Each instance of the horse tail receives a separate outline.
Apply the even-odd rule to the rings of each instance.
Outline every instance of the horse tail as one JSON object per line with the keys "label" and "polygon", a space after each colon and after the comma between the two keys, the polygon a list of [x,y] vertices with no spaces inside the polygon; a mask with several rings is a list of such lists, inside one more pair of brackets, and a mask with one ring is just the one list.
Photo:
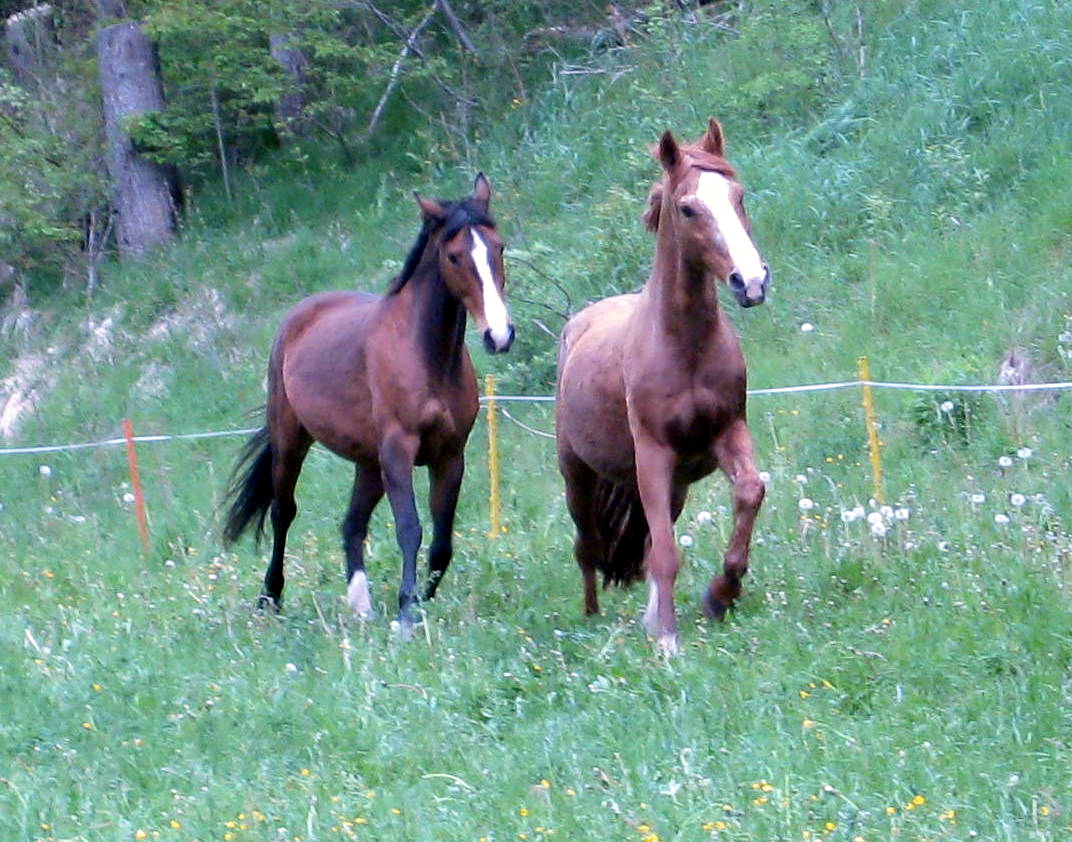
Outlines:
{"label": "horse tail", "polygon": [[600,478],[597,482],[594,501],[598,532],[603,551],[598,563],[606,585],[627,586],[644,577],[643,560],[649,535],[649,528],[638,493],[633,489]]}
{"label": "horse tail", "polygon": [[222,532],[225,546],[235,543],[255,520],[255,538],[259,542],[264,530],[264,522],[274,497],[274,490],[272,478],[272,448],[268,428],[264,426],[254,433],[246,443],[235,464],[225,498],[225,506],[229,503]]}

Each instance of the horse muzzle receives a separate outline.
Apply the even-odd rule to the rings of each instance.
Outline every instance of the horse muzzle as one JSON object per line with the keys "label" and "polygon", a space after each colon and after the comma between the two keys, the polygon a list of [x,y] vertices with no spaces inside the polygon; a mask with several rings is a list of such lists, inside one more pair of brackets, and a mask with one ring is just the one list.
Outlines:
{"label": "horse muzzle", "polygon": [[483,337],[484,345],[487,352],[491,354],[504,353],[508,351],[512,345],[515,338],[515,330],[513,324],[508,324],[505,336],[498,335],[490,328],[484,330]]}
{"label": "horse muzzle", "polygon": [[763,263],[763,275],[746,280],[740,272],[735,270],[728,276],[727,285],[736,298],[740,306],[744,308],[755,306],[764,302],[770,285],[771,279],[769,267]]}

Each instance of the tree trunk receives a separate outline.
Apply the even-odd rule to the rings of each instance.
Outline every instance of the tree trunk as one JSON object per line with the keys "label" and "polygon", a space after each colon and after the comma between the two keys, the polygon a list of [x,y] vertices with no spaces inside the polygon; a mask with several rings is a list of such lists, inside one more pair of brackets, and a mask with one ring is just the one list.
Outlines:
{"label": "tree trunk", "polygon": [[276,128],[280,140],[284,141],[291,136],[303,134],[305,130],[304,111],[306,103],[303,87],[305,78],[305,72],[309,63],[307,57],[298,49],[292,46],[291,36],[283,34],[269,34],[270,54],[282,70],[285,78],[285,86],[275,106]]}
{"label": "tree trunk", "polygon": [[45,4],[12,15],[7,19],[5,29],[5,43],[7,60],[17,83],[27,89],[34,89],[40,81],[42,71],[48,60],[49,55],[55,52],[56,40],[52,6]]}
{"label": "tree trunk", "polygon": [[122,256],[141,255],[171,238],[176,228],[179,191],[176,171],[143,158],[133,146],[127,127],[129,120],[137,115],[163,109],[164,101],[158,58],[155,47],[136,21],[105,27],[98,34],[99,67],[107,147],[107,165],[113,187],[117,242]]}

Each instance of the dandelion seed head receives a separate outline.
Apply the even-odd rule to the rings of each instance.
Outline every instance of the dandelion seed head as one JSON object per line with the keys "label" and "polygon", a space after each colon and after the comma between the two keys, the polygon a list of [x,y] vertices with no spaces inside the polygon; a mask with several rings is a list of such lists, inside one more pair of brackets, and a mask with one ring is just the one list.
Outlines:
{"label": "dandelion seed head", "polygon": [[954,408],[954,403],[950,400],[946,400],[941,403],[939,407],[942,412],[947,414],[951,412]]}
{"label": "dandelion seed head", "polygon": [[1009,500],[1010,504],[1016,507],[1022,507],[1026,502],[1026,498],[1023,494],[1019,493],[1014,493],[1010,495]]}
{"label": "dandelion seed head", "polygon": [[899,521],[905,521],[909,519],[910,515],[910,510],[906,507],[898,507],[894,512],[894,518]]}
{"label": "dandelion seed head", "polygon": [[873,527],[876,525],[882,524],[884,520],[882,513],[877,511],[874,511],[867,514],[866,521]]}
{"label": "dandelion seed head", "polygon": [[712,514],[708,511],[704,510],[699,512],[696,517],[697,522],[701,524],[709,523],[712,519]]}
{"label": "dandelion seed head", "polygon": [[769,483],[771,479],[771,474],[766,471],[761,471],[758,475],[760,480],[765,484]]}
{"label": "dandelion seed head", "polygon": [[1026,460],[1030,458],[1033,454],[1032,448],[1024,446],[1018,449],[1016,455],[1021,459]]}
{"label": "dandelion seed head", "polygon": [[798,502],[798,508],[803,512],[811,511],[815,506],[815,502],[811,499],[807,497],[802,497]]}
{"label": "dandelion seed head", "polygon": [[884,522],[881,521],[871,524],[871,534],[876,537],[884,537],[887,533],[887,528]]}
{"label": "dandelion seed head", "polygon": [[293,663],[289,662],[286,663],[284,668],[287,673],[293,674],[298,672],[298,667]]}
{"label": "dandelion seed head", "polygon": [[999,466],[1004,467],[1010,467],[1013,463],[1012,458],[1006,455],[1002,455],[1004,456],[999,457],[998,462]]}
{"label": "dandelion seed head", "polygon": [[39,475],[46,478],[52,476],[52,468],[48,465],[39,465]]}
{"label": "dandelion seed head", "polygon": [[977,492],[971,494],[969,498],[972,504],[983,504],[986,500],[986,496],[982,493]]}
{"label": "dandelion seed head", "polygon": [[694,543],[694,539],[689,534],[684,534],[679,537],[679,543],[683,548],[687,548],[692,547]]}
{"label": "dandelion seed head", "polygon": [[1001,525],[1005,525],[1009,523],[1010,519],[1008,515],[1003,513],[999,513],[994,515],[994,523]]}
{"label": "dandelion seed head", "polygon": [[800,329],[802,333],[808,333],[812,332],[816,329],[813,324],[809,322],[805,322],[800,325]]}
{"label": "dandelion seed head", "polygon": [[808,482],[808,478],[803,474],[797,474],[794,479],[795,482],[801,485],[806,485]]}

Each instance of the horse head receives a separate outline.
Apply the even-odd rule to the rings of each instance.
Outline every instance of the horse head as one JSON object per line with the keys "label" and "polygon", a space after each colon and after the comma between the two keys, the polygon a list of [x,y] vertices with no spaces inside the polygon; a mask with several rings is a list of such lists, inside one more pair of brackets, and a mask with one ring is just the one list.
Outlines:
{"label": "horse head", "polygon": [[504,246],[488,210],[492,187],[482,172],[476,178],[472,196],[459,202],[444,202],[415,194],[426,226],[441,229],[438,244],[438,266],[440,274],[449,292],[460,301],[475,321],[489,353],[500,353],[509,350],[516,334],[504,297],[505,279],[503,257]]}
{"label": "horse head", "polygon": [[658,231],[662,225],[669,225],[677,236],[683,260],[706,276],[715,276],[729,287],[743,308],[763,303],[770,284],[770,272],[752,240],[750,222],[744,208],[744,189],[737,180],[736,170],[724,159],[724,138],[720,123],[710,118],[706,133],[694,144],[680,144],[669,130],[663,134],[655,151],[666,176],[651,189],[644,218],[649,230]]}

